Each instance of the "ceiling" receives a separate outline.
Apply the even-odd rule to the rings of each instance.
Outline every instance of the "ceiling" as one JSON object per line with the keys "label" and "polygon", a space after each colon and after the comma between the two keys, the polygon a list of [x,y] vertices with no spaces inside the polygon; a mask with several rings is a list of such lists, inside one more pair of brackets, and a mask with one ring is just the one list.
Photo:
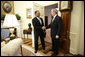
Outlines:
{"label": "ceiling", "polygon": [[47,6],[58,3],[60,1],[32,1],[39,4],[43,6]]}

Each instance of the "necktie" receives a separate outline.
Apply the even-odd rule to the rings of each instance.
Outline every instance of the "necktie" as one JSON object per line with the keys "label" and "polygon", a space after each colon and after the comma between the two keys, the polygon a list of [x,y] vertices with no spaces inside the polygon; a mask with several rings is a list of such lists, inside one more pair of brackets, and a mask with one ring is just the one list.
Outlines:
{"label": "necktie", "polygon": [[52,21],[53,22],[55,18],[53,18]]}

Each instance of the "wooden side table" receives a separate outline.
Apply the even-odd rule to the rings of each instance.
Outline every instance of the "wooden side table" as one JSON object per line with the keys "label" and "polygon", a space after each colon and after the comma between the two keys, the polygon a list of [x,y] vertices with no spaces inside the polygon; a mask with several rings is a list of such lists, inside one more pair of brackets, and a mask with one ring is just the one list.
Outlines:
{"label": "wooden side table", "polygon": [[26,29],[28,30],[23,30],[24,38],[25,40],[25,34],[27,34],[27,40],[28,38],[28,34],[31,34],[32,30],[30,29]]}

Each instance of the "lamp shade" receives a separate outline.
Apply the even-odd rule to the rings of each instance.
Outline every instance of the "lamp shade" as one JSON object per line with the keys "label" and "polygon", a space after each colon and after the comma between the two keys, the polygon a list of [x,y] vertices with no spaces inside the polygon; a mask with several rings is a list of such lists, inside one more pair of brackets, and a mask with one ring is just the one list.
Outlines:
{"label": "lamp shade", "polygon": [[15,15],[11,14],[13,15],[7,14],[5,17],[4,24],[3,22],[3,27],[14,27],[19,26],[19,24]]}

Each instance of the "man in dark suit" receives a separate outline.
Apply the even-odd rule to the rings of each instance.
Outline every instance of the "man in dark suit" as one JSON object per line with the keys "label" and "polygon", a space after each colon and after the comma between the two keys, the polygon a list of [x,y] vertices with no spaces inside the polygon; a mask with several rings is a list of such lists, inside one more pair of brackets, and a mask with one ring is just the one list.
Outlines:
{"label": "man in dark suit", "polygon": [[34,31],[35,43],[35,53],[37,53],[38,49],[38,38],[40,35],[41,45],[42,43],[42,47],[45,51],[45,47],[44,36],[45,36],[44,32],[45,26],[44,26],[42,18],[40,18],[40,13],[37,9],[37,11],[35,11],[35,16],[37,16],[33,18],[32,21],[34,27]]}
{"label": "man in dark suit", "polygon": [[52,56],[56,56],[58,53],[59,43],[60,37],[61,39],[61,34],[62,24],[62,20],[57,14],[57,9],[52,9],[51,12],[52,17],[53,15],[53,19],[52,19],[50,24],[46,27],[46,29],[51,28],[51,32],[52,44],[52,50],[54,53],[53,52]]}

